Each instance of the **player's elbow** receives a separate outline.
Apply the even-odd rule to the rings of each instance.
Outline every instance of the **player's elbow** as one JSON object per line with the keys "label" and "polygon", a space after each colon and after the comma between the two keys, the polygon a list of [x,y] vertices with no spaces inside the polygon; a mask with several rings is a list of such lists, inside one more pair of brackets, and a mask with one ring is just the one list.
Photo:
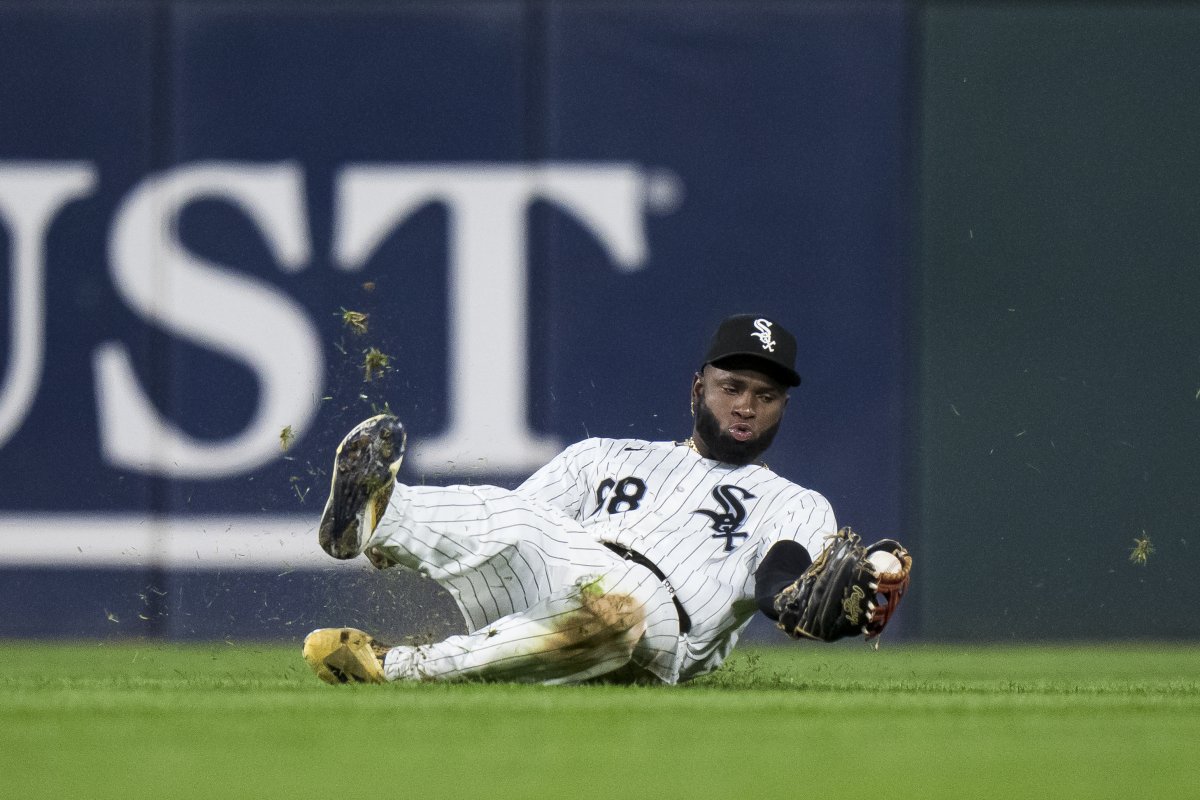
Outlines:
{"label": "player's elbow", "polygon": [[755,571],[755,597],[758,608],[769,618],[776,621],[780,618],[778,611],[775,607],[775,599],[782,590],[793,583],[812,563],[811,557],[804,546],[792,540],[781,540],[772,545]]}

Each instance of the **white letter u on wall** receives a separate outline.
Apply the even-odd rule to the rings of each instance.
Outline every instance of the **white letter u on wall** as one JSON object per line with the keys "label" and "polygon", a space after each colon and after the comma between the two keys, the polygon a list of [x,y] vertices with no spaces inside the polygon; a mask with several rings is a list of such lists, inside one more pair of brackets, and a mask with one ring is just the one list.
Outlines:
{"label": "white letter u on wall", "polygon": [[42,376],[45,338],[45,245],[47,231],[56,213],[68,202],[90,194],[96,183],[96,168],[90,163],[71,163],[51,165],[30,163],[0,163],[0,221],[10,233],[10,277],[9,322],[10,352],[3,380],[0,384],[0,448],[6,443],[23,422],[31,406]]}

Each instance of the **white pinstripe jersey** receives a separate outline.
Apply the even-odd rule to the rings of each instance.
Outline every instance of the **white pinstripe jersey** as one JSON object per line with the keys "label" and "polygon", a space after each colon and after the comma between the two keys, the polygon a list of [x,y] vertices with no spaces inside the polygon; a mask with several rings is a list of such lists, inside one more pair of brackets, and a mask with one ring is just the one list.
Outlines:
{"label": "white pinstripe jersey", "polygon": [[567,448],[516,489],[521,495],[557,509],[578,521],[599,541],[617,544],[643,554],[663,571],[693,622],[681,679],[710,671],[722,662],[756,609],[753,572],[771,545],[781,539],[795,539],[815,557],[823,547],[823,538],[837,530],[833,511],[824,496],[788,481],[761,465],[736,466],[704,458],[683,443],[590,438]]}

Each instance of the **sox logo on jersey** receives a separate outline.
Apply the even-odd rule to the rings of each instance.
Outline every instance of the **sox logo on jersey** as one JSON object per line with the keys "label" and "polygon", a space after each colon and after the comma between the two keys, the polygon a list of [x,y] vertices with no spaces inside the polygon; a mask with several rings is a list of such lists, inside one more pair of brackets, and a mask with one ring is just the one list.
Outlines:
{"label": "sox logo on jersey", "polygon": [[722,507],[722,512],[705,509],[697,509],[691,513],[708,515],[713,521],[712,529],[718,531],[711,538],[725,538],[725,552],[731,552],[734,548],[734,537],[748,537],[746,532],[738,530],[746,519],[747,511],[735,493],[741,493],[741,499],[753,499],[755,495],[736,485],[724,484],[718,486],[713,490],[712,495]]}

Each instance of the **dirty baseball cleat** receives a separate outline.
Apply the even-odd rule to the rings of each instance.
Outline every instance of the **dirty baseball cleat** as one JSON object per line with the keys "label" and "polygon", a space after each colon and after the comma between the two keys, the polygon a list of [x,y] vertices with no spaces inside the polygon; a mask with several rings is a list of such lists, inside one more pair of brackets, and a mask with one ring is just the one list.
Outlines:
{"label": "dirty baseball cleat", "polygon": [[339,445],[336,453],[330,494],[321,517],[318,532],[319,543],[326,552],[338,559],[353,558],[359,554],[373,531],[388,502],[405,452],[406,432],[400,421],[390,414],[380,414],[362,422],[349,432]]}
{"label": "dirty baseball cleat", "polygon": [[365,632],[354,628],[323,628],[312,631],[305,639],[302,652],[305,660],[320,679],[330,684],[357,683],[386,683],[386,678],[383,669],[383,659],[390,648],[378,642]]}

